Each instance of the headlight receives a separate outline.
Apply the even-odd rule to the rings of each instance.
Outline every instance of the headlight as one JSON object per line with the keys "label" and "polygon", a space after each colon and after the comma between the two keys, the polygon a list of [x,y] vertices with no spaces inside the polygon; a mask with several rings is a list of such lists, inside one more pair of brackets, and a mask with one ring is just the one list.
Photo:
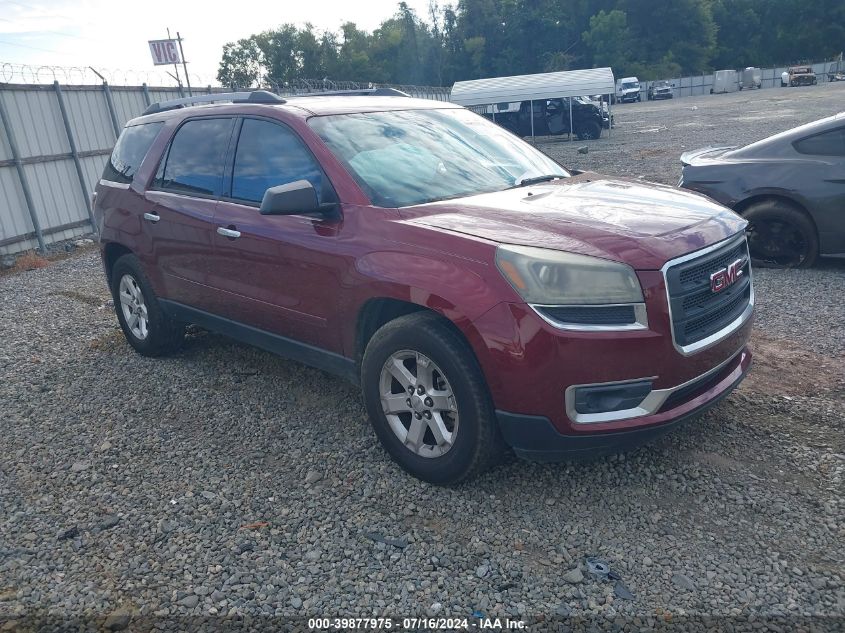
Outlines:
{"label": "headlight", "polygon": [[510,245],[499,245],[496,251],[496,264],[503,275],[527,303],[542,305],[590,305],[640,303],[644,301],[641,287],[633,269],[624,264],[593,257],[534,247]]}

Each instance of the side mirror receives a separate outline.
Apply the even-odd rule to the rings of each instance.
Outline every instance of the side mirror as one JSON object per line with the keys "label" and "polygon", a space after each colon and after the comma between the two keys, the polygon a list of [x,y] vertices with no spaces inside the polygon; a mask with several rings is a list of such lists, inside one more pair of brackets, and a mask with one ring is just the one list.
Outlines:
{"label": "side mirror", "polygon": [[311,183],[306,180],[299,180],[294,182],[271,187],[265,191],[260,207],[260,214],[265,215],[291,215],[313,213],[322,210],[318,202],[316,191]]}

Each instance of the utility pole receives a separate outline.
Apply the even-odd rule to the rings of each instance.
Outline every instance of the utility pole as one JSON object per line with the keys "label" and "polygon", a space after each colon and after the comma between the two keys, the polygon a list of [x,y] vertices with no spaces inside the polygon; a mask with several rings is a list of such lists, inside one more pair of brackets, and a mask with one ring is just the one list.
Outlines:
{"label": "utility pole", "polygon": [[180,50],[180,54],[182,58],[184,73],[189,94],[189,96],[192,96],[192,90],[188,73],[187,68],[185,57],[182,44],[182,39],[179,32],[177,30],[177,39],[179,46]]}
{"label": "utility pole", "polygon": [[[178,85],[181,90],[181,80],[179,77],[178,65],[174,61],[174,69],[177,82]],[[169,28],[167,28],[167,36],[168,40],[172,39],[171,37]],[[181,43],[180,45],[180,50],[181,48]]]}

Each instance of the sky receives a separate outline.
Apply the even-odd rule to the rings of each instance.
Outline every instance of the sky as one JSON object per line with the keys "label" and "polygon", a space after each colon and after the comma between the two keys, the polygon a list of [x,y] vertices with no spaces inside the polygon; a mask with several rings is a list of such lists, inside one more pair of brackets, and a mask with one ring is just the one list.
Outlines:
{"label": "sky", "polygon": [[[0,0],[0,81],[4,81],[3,64],[79,66],[107,69],[128,69],[161,74],[172,67],[154,67],[147,40],[166,38],[168,26],[174,38],[177,31],[181,34],[189,71],[195,83],[213,83],[224,44],[285,23],[304,24],[309,21],[319,30],[338,30],[342,23],[351,21],[369,32],[395,12],[399,0],[281,0],[273,2],[259,0],[199,1],[191,0],[141,0],[134,2],[115,0]],[[429,0],[407,0],[408,5],[422,17],[428,14]]]}

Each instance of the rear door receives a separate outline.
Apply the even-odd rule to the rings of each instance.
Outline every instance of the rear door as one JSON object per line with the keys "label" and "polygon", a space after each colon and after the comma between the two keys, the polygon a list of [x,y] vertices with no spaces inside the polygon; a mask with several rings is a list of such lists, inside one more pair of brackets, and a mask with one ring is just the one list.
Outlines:
{"label": "rear door", "polygon": [[152,257],[163,284],[162,296],[171,300],[205,310],[211,306],[209,278],[209,265],[214,249],[214,210],[223,188],[225,157],[231,139],[235,119],[231,117],[209,117],[185,120],[176,131],[160,164],[151,187],[145,195],[150,208],[145,217],[145,230],[151,234]]}
{"label": "rear door", "polygon": [[292,339],[334,351],[341,350],[338,324],[336,320],[340,277],[344,262],[337,249],[342,227],[342,216],[294,215],[264,216],[259,211],[260,202],[267,188],[304,179],[314,185],[321,203],[338,201],[335,192],[313,155],[295,132],[278,121],[249,117],[242,120],[236,145],[231,157],[230,174],[223,197],[213,218],[216,226],[214,263],[210,281],[219,291],[214,311],[233,320]]}

